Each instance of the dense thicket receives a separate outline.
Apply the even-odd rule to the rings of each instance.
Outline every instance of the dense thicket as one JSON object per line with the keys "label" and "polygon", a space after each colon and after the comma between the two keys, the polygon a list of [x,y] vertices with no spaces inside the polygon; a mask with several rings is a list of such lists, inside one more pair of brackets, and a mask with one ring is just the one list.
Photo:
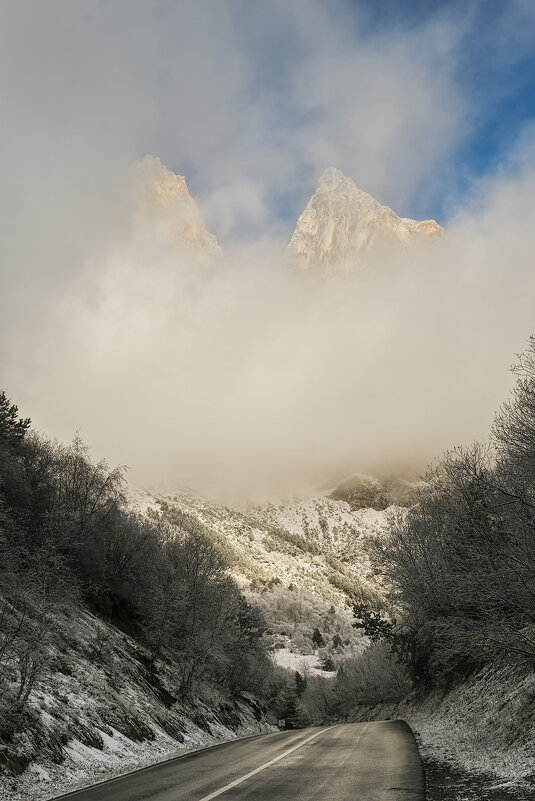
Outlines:
{"label": "dense thicket", "polygon": [[54,635],[53,614],[60,607],[81,601],[147,645],[155,671],[159,656],[171,655],[178,666],[177,686],[184,695],[190,694],[198,681],[207,677],[233,692],[260,687],[269,669],[269,661],[262,637],[265,625],[261,615],[247,604],[228,571],[224,558],[202,529],[192,524],[178,527],[138,516],[127,509],[122,469],[110,469],[105,462],[93,463],[79,438],[67,446],[47,440],[31,431],[29,420],[21,419],[15,406],[1,392],[0,403],[0,714],[9,717],[22,709],[40,675],[46,671],[50,640]]}
{"label": "dense thicket", "polygon": [[394,627],[394,644],[408,662],[414,678],[419,681],[448,681],[496,658],[516,659],[532,666],[535,660],[535,341],[533,337],[515,369],[517,381],[512,397],[497,414],[488,445],[477,445],[448,453],[430,470],[411,509],[399,513],[391,519],[388,536],[376,549],[376,553],[393,586],[396,602],[402,611],[402,621]]}
{"label": "dense thicket", "polygon": [[351,719],[356,707],[361,705],[372,706],[379,704],[396,704],[406,696],[411,688],[411,682],[406,669],[387,643],[377,641],[358,654],[340,660],[337,671],[329,677],[312,672],[304,665],[295,673],[279,668],[274,672],[270,686],[269,705],[279,719],[284,719],[286,728],[298,728],[327,722]]}

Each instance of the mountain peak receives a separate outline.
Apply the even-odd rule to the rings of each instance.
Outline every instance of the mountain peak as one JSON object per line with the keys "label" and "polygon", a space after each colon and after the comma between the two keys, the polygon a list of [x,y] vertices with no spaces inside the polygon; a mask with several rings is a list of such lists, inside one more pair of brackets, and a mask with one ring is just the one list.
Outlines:
{"label": "mountain peak", "polygon": [[156,223],[159,229],[165,236],[188,246],[199,252],[203,251],[207,255],[215,255],[221,252],[215,236],[208,232],[197,205],[190,193],[184,176],[175,174],[164,165],[158,157],[146,155],[138,165],[137,174],[138,181],[136,195],[138,210],[138,222],[147,222]]}
{"label": "mountain peak", "polygon": [[334,187],[343,182],[350,180],[338,169],[334,167],[328,167],[322,174],[319,180],[318,188],[329,187]]}
{"label": "mountain peak", "polygon": [[140,161],[140,168],[147,201],[152,204],[164,206],[174,202],[187,200],[191,198],[184,176],[174,174],[164,165],[158,157],[151,155],[147,155]]}
{"label": "mountain peak", "polygon": [[333,166],[325,170],[320,177],[316,188],[315,193],[336,191],[341,192],[345,192],[355,196],[364,196],[375,202],[378,206],[382,206],[373,196],[363,190],[356,184],[354,180],[347,176],[341,171]]}
{"label": "mountain peak", "polygon": [[315,191],[298,221],[288,248],[298,267],[302,269],[319,268],[330,272],[351,271],[363,264],[366,253],[378,244],[391,242],[407,244],[415,239],[432,238],[440,235],[444,230],[433,220],[419,221],[399,217],[390,207],[383,205],[372,196],[357,186],[354,181],[332,166],[323,172]]}

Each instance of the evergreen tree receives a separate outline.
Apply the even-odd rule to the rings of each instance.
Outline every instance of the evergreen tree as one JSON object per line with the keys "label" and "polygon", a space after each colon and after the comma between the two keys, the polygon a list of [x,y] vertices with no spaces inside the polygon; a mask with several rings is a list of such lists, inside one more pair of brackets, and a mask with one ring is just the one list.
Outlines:
{"label": "evergreen tree", "polygon": [[307,681],[306,677],[301,675],[300,671],[295,671],[295,686],[297,697],[301,697],[307,686]]}
{"label": "evergreen tree", "polygon": [[324,641],[321,633],[318,628],[315,628],[312,635],[312,642],[316,648],[322,647],[324,645]]}
{"label": "evergreen tree", "polygon": [[333,638],[332,641],[332,646],[335,648],[340,648],[342,645],[342,640],[338,633],[336,633]]}
{"label": "evergreen tree", "polygon": [[30,419],[23,419],[18,416],[18,407],[10,402],[3,390],[0,394],[0,447],[6,447],[11,448],[19,443],[24,437],[30,425]]}
{"label": "evergreen tree", "polygon": [[355,604],[353,607],[353,613],[357,621],[351,625],[355,628],[362,628],[371,641],[375,643],[381,640],[391,640],[393,637],[393,631],[396,621],[385,618],[381,612],[375,612],[363,604]]}

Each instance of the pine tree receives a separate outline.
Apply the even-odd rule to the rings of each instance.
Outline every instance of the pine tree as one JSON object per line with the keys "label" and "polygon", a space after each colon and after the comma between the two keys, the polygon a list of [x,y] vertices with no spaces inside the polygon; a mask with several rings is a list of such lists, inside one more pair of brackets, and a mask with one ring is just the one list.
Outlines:
{"label": "pine tree", "polygon": [[18,407],[10,402],[3,390],[0,394],[0,446],[11,448],[19,443],[24,437],[30,425],[30,419],[23,419],[18,416]]}
{"label": "pine tree", "polygon": [[312,635],[312,642],[316,648],[322,647],[324,645],[324,641],[321,633],[318,628],[315,628]]}
{"label": "pine tree", "polygon": [[295,671],[295,686],[297,697],[301,697],[307,686],[307,681],[306,677],[301,675],[300,671]]}

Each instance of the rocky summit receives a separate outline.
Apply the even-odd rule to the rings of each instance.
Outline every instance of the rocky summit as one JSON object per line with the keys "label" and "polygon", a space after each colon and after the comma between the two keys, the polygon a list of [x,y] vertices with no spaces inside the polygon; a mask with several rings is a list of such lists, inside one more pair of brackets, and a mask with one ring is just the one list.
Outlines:
{"label": "rocky summit", "polygon": [[216,237],[208,231],[195,201],[189,191],[184,176],[175,174],[162,164],[159,158],[148,154],[138,165],[136,177],[135,196],[137,213],[136,217],[139,224],[148,224],[154,229],[155,223],[167,237],[192,248],[196,251],[202,251],[209,257],[221,254]]}
{"label": "rocky summit", "polygon": [[367,253],[378,245],[409,243],[417,239],[433,239],[444,233],[442,227],[434,220],[418,221],[400,217],[389,207],[380,203],[371,195],[359,188],[354,181],[335,168],[329,168],[323,174],[315,191],[299,219],[288,247],[291,258],[298,269],[318,268],[328,272],[351,272],[365,263]]}

